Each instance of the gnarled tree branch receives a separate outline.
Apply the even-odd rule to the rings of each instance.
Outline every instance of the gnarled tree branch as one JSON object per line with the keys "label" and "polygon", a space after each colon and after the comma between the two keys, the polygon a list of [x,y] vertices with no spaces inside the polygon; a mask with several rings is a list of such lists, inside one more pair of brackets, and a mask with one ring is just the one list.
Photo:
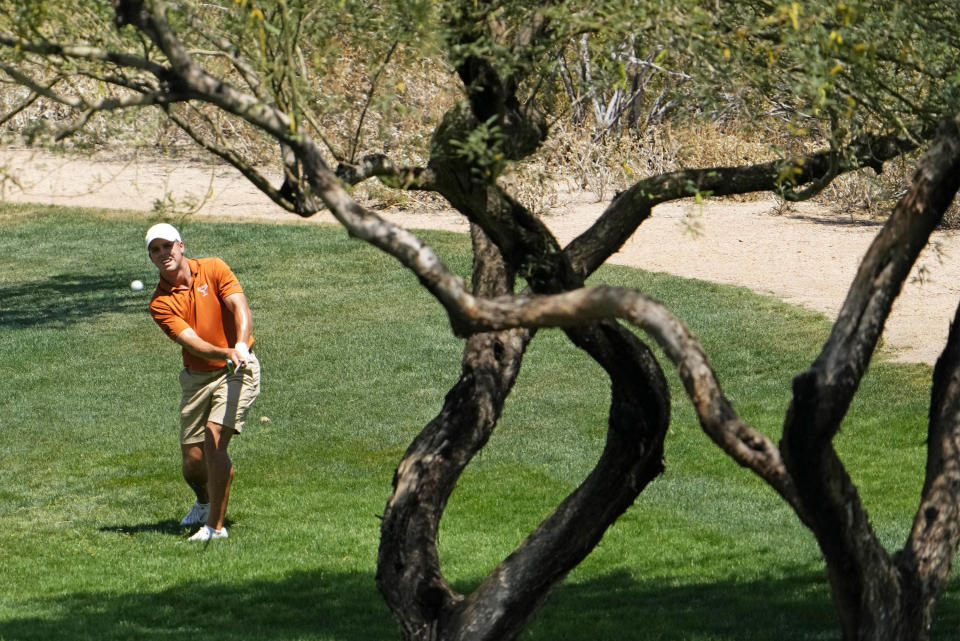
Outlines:
{"label": "gnarled tree branch", "polygon": [[[900,201],[865,256],[827,342],[810,368],[794,379],[794,396],[785,421],[782,446],[785,460],[824,556],[846,636],[869,638],[897,638],[894,626],[902,626],[902,632],[926,628],[917,626],[916,601],[901,598],[903,588],[893,562],[874,533],[854,485],[831,444],[871,358],[886,319],[908,273],[960,186],[960,116],[944,122],[931,148],[921,158],[909,192]],[[890,620],[860,618],[858,612],[889,612]]]}
{"label": "gnarled tree branch", "polygon": [[[664,174],[640,181],[614,198],[602,215],[588,229],[569,243],[565,250],[574,269],[581,275],[591,274],[627,241],[657,205],[669,201],[691,197],[699,193],[720,196],[738,195],[759,192],[780,192],[786,185],[784,176],[791,176],[794,183],[800,185],[811,183],[826,186],[817,179],[826,175],[832,176],[870,166],[879,172],[883,163],[916,148],[919,144],[914,137],[905,138],[889,135],[859,137],[849,148],[844,161],[837,160],[833,151],[825,150],[804,156],[741,167],[717,167],[685,170]],[[819,190],[804,194],[810,198]]]}

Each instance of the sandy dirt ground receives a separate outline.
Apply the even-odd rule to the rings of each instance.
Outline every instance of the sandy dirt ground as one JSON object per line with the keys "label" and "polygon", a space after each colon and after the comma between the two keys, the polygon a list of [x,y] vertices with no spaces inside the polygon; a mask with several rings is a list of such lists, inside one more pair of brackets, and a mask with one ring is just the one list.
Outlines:
{"label": "sandy dirt ground", "polygon": [[[772,200],[746,203],[679,203],[660,206],[610,262],[681,276],[743,286],[834,317],[842,304],[860,259],[879,229],[879,223],[829,214],[802,203],[786,214],[776,215]],[[9,202],[35,202],[75,206],[151,210],[156,201],[207,198],[196,215],[243,220],[301,221],[277,207],[233,169],[200,161],[114,160],[100,158],[70,159],[27,150],[0,149],[0,198]],[[960,295],[960,234],[938,231],[918,262],[886,326],[884,351],[901,361],[933,364],[942,348]],[[603,210],[604,203],[572,199],[546,215],[545,221],[563,245],[589,226]],[[450,212],[377,212],[389,219],[412,229],[440,229],[467,232],[466,220]],[[330,215],[318,215],[308,220],[320,223],[334,222]]]}

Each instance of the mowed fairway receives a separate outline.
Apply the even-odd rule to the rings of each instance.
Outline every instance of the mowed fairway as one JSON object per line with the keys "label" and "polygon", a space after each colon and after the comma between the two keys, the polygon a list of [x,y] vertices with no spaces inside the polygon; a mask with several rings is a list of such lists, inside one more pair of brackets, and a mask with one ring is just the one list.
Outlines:
{"label": "mowed fairway", "polygon": [[[461,340],[452,337],[443,311],[395,261],[332,227],[302,224],[179,223],[191,256],[219,255],[234,267],[250,299],[264,386],[244,434],[230,445],[237,473],[229,507],[230,539],[205,545],[189,543],[178,522],[194,499],[180,478],[177,438],[179,348],[163,336],[145,311],[157,277],[143,247],[143,232],[155,219],[143,216],[5,204],[0,209],[0,617],[0,640],[161,639],[281,640],[398,639],[400,634],[373,583],[380,521],[395,466],[410,440],[437,411],[459,372]],[[651,485],[555,594],[522,638],[539,640],[836,639],[840,636],[815,541],[771,490],[729,460],[701,433],[671,370],[674,423],[666,443],[666,473]],[[500,425],[486,450],[471,464],[451,500],[439,537],[444,570],[458,589],[468,591],[589,472],[603,444],[608,391],[599,369],[555,331],[541,331],[534,340]],[[665,302],[700,336],[734,405],[751,424],[776,438],[789,397],[790,379],[813,359],[830,327],[824,317],[737,289],[622,268],[605,268],[593,281],[638,287]],[[837,442],[887,547],[898,548],[906,536],[922,481],[929,367],[875,362]],[[424,232],[424,236],[455,271],[469,277],[469,240],[463,235]],[[942,605],[934,639],[957,639],[960,611],[956,580]],[[148,284],[143,292],[128,288],[134,278]]]}

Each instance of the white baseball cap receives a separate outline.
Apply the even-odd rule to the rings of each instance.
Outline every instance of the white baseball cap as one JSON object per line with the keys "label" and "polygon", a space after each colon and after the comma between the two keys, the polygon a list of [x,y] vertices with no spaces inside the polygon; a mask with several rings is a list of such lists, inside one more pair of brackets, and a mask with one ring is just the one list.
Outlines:
{"label": "white baseball cap", "polygon": [[148,248],[153,240],[159,238],[170,241],[182,242],[181,236],[175,227],[167,223],[160,223],[154,225],[147,230],[146,235],[146,244]]}

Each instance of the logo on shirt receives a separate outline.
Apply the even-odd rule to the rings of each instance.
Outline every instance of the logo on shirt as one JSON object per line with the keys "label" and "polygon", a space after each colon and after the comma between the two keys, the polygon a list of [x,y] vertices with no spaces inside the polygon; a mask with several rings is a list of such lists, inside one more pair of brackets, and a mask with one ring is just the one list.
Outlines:
{"label": "logo on shirt", "polygon": [[205,298],[208,294],[207,290],[208,288],[208,283],[204,283],[198,287],[198,290]]}

